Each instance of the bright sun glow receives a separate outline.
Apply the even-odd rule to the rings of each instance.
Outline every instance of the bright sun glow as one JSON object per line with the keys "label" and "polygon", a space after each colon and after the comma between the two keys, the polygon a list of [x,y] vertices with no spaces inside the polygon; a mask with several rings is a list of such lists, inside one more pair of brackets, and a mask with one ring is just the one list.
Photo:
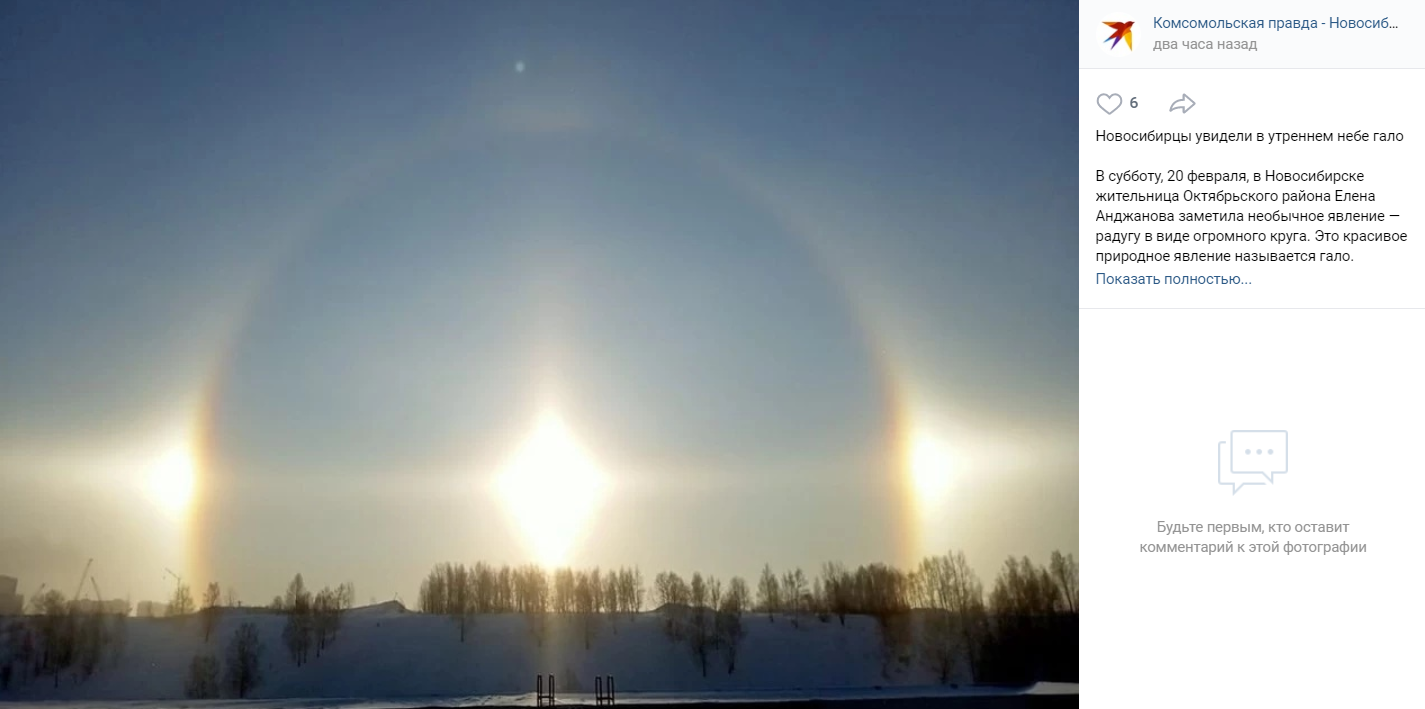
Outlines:
{"label": "bright sun glow", "polygon": [[952,456],[948,447],[944,442],[922,432],[913,439],[909,459],[910,472],[917,500],[922,506],[929,507],[942,502],[949,490],[952,472]]}
{"label": "bright sun glow", "polygon": [[170,514],[179,514],[186,510],[192,498],[195,483],[196,467],[190,451],[185,447],[177,447],[158,460],[150,471],[148,482],[148,490],[152,499]]}
{"label": "bright sun glow", "polygon": [[532,551],[544,565],[553,566],[565,563],[569,553],[587,527],[600,501],[605,483],[603,477],[558,416],[547,413],[500,474],[497,484],[504,503],[523,533]]}

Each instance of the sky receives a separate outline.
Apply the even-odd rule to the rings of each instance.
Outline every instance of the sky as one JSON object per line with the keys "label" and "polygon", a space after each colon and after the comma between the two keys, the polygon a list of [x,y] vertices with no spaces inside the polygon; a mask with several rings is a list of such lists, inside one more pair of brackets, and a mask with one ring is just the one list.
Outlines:
{"label": "sky", "polygon": [[887,2],[0,3],[0,574],[70,592],[88,558],[105,596],[163,599],[178,575],[196,586],[216,579],[250,605],[271,599],[297,571],[315,586],[353,581],[359,600],[409,599],[436,561],[622,566],[754,577],[763,564],[814,571],[825,561],[911,563],[926,554],[962,549],[988,585],[1006,557],[1078,551],[1077,324],[1072,242],[1075,172],[1071,3],[1053,2]]}

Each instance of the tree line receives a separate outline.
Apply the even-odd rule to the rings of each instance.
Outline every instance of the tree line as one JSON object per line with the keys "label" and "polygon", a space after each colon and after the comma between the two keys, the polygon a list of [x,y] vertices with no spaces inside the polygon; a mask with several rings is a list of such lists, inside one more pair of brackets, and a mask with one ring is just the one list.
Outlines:
{"label": "tree line", "polygon": [[729,674],[735,671],[737,652],[746,633],[745,614],[754,613],[797,625],[811,619],[845,625],[848,616],[870,616],[880,629],[886,671],[918,658],[945,683],[961,668],[977,682],[1013,682],[1052,679],[1077,682],[1078,567],[1074,555],[1054,551],[1047,567],[1023,557],[1006,559],[988,592],[961,551],[927,557],[908,571],[880,563],[849,568],[838,562],[826,562],[814,577],[797,568],[778,573],[765,564],[754,586],[741,576],[723,580],[695,571],[686,579],[675,571],[658,572],[647,590],[639,568],[548,569],[535,565],[497,567],[487,564],[439,563],[420,582],[418,611],[451,616],[464,643],[478,614],[517,613],[526,615],[537,644],[545,641],[548,615],[571,616],[578,623],[586,649],[591,646],[605,620],[617,631],[617,620],[643,612],[646,598],[653,598],[668,639],[686,644],[705,677],[711,663],[721,657]]}

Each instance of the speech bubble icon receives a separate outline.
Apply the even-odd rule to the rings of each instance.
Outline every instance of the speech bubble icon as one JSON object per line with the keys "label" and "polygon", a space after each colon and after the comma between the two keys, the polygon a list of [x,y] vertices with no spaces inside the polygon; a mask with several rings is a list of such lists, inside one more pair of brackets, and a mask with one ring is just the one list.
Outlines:
{"label": "speech bubble icon", "polygon": [[[1222,485],[1229,485],[1233,487],[1233,496],[1243,487],[1249,485],[1262,485],[1266,484],[1259,473],[1252,473],[1239,475],[1232,473],[1230,461],[1230,453],[1227,449],[1228,441],[1219,441],[1217,445],[1217,461],[1218,483]],[[1228,459],[1225,464],[1224,459]]]}
{"label": "speech bubble icon", "polygon": [[1288,472],[1288,436],[1285,430],[1240,430],[1231,432],[1228,446],[1231,463],[1230,470],[1234,476],[1245,475],[1257,475],[1262,477],[1269,483],[1274,482],[1274,475]]}

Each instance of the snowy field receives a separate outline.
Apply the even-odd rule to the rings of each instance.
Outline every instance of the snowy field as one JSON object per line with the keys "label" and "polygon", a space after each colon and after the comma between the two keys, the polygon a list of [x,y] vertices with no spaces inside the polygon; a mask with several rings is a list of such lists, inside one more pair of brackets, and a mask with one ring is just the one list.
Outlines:
{"label": "snowy field", "polygon": [[[1077,684],[1041,683],[1029,688],[996,688],[952,689],[933,686],[919,687],[794,691],[672,693],[652,692],[618,696],[617,705],[635,705],[643,709],[658,707],[678,707],[688,709],[699,706],[737,704],[739,709],[791,709],[801,706],[823,706],[833,702],[838,709],[932,709],[936,707],[999,709],[1069,707],[1078,705]],[[535,693],[525,694],[389,699],[341,698],[300,698],[237,700],[80,701],[0,702],[7,709],[419,709],[452,709],[458,707],[536,707]],[[596,706],[594,695],[560,695],[557,706]]]}
{"label": "snowy field", "polygon": [[[594,676],[615,676],[618,703],[643,706],[737,703],[745,705],[836,702],[839,708],[860,709],[872,706],[911,709],[934,706],[970,707],[1077,706],[1077,685],[1042,684],[1029,688],[965,687],[964,662],[951,681],[962,686],[940,685],[935,672],[904,652],[887,652],[874,618],[850,616],[844,627],[836,620],[745,615],[746,633],[730,673],[725,654],[711,653],[706,674],[687,644],[667,638],[660,616],[652,613],[598,618],[590,635],[578,617],[548,616],[542,642],[528,618],[514,614],[475,616],[462,644],[457,623],[448,617],[407,612],[394,602],[348,611],[331,646],[298,668],[281,642],[285,616],[261,610],[226,610],[210,640],[204,643],[199,618],[126,619],[121,651],[105,659],[94,675],[84,678],[69,670],[61,674],[58,688],[49,676],[0,692],[4,707],[34,706],[55,709],[222,707],[268,708],[287,707],[383,709],[468,706],[535,706],[535,674],[556,675],[559,705],[594,705]],[[183,692],[189,665],[195,655],[212,654],[222,661],[229,638],[244,621],[257,625],[262,644],[261,681],[248,700],[188,700]]]}

